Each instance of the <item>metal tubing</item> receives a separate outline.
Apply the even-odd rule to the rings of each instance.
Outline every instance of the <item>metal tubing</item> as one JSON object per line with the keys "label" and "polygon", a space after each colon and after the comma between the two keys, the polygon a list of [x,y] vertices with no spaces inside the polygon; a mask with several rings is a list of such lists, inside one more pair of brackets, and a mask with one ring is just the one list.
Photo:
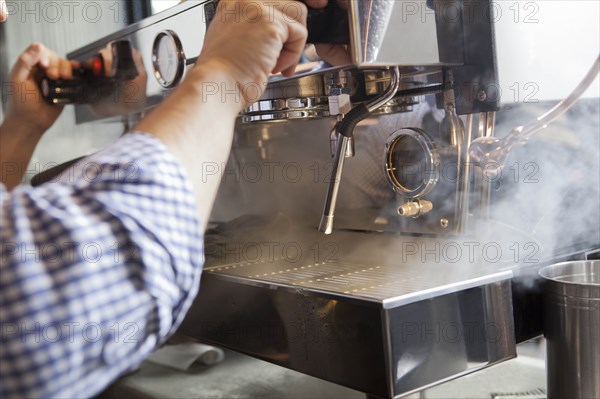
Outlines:
{"label": "metal tubing", "polygon": [[320,224],[319,229],[322,233],[329,235],[333,232],[333,225],[335,213],[335,210],[340,183],[342,176],[346,150],[350,139],[346,136],[340,135],[338,141],[333,167],[332,176],[329,186],[325,204],[324,211]]}

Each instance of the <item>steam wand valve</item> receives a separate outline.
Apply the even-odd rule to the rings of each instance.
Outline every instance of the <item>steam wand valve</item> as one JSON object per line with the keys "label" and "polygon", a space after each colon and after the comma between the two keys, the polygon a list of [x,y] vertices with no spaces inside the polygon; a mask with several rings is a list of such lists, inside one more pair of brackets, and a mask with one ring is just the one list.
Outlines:
{"label": "steam wand valve", "polygon": [[564,99],[546,113],[527,125],[514,128],[508,135],[503,138],[493,137],[482,137],[472,141],[469,151],[472,162],[481,168],[486,170],[486,177],[491,178],[499,176],[502,171],[507,158],[510,153],[513,149],[526,143],[533,135],[546,128],[550,123],[570,109],[592,84],[595,80],[600,71],[600,55],[594,63],[592,67],[583,79],[568,97]]}
{"label": "steam wand valve", "polygon": [[400,86],[400,73],[398,67],[394,67],[390,72],[390,84],[386,91],[370,102],[366,104],[360,104],[351,110],[338,125],[339,138],[334,159],[332,174],[328,190],[323,213],[319,227],[319,231],[328,235],[333,232],[333,225],[337,200],[347,149],[355,128],[358,123],[370,116],[371,113],[391,100],[396,94]]}

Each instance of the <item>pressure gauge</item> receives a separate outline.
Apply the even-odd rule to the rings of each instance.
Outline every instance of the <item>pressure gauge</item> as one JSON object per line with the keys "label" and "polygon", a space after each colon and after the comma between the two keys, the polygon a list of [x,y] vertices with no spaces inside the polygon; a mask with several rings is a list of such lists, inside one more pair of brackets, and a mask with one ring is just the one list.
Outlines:
{"label": "pressure gauge", "polygon": [[177,85],[180,81],[183,75],[185,68],[185,57],[181,42],[176,34],[170,30],[165,30],[157,35],[154,42],[152,57],[154,74],[158,82],[165,88],[171,88]]}
{"label": "pressure gauge", "polygon": [[416,128],[405,128],[397,131],[391,135],[386,144],[386,158],[385,167],[388,180],[396,192],[408,198],[419,198],[430,192],[439,180],[439,155],[435,146],[423,130]]}

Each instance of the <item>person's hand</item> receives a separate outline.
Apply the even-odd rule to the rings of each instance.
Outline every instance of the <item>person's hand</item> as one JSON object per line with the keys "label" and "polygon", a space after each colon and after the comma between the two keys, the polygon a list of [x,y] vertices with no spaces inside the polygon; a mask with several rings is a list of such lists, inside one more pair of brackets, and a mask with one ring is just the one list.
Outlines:
{"label": "person's hand", "polygon": [[6,95],[7,107],[5,117],[0,128],[0,158],[2,162],[2,172],[0,176],[0,181],[10,190],[19,184],[36,146],[43,134],[55,121],[63,109],[49,105],[43,100],[37,86],[34,76],[40,70],[52,79],[72,79],[72,68],[78,64],[59,58],[55,53],[38,43],[34,43],[21,55],[10,73],[7,84],[3,91]]}
{"label": "person's hand", "polygon": [[244,107],[258,99],[266,86],[268,75],[281,72],[285,76],[291,76],[294,72],[305,45],[307,34],[306,24],[307,12],[306,6],[302,2],[282,0],[275,2],[221,0],[219,6],[205,37],[204,46],[197,64],[204,67],[208,65],[224,72],[237,84],[243,97]]}
{"label": "person's hand", "polygon": [[[352,60],[348,46],[339,44],[315,44],[315,49],[319,57],[333,66],[339,66],[351,64]],[[328,5],[329,0],[304,0],[306,4],[310,7],[319,9],[324,8]],[[347,11],[349,6],[348,0],[336,0],[338,6]]]}
{"label": "person's hand", "polygon": [[21,130],[32,134],[41,135],[54,123],[62,111],[62,107],[52,106],[46,103],[41,96],[34,77],[38,68],[51,79],[71,79],[73,75],[73,68],[78,66],[76,62],[63,59],[40,43],[33,43],[20,55],[9,76],[6,92],[7,96],[7,109],[4,124],[20,125]]}

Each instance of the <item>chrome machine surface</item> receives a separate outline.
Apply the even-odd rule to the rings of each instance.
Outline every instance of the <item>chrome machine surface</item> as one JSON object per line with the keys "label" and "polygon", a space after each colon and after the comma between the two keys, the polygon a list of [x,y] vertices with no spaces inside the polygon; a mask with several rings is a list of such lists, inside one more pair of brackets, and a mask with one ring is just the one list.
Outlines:
{"label": "chrome machine surface", "polygon": [[[514,318],[514,267],[527,257],[532,244],[540,260],[548,256],[534,238],[505,226],[486,223],[491,189],[479,165],[471,165],[468,147],[474,139],[493,136],[498,103],[495,50],[490,1],[437,0],[419,1],[363,0],[349,2],[348,10],[324,10],[337,18],[320,31],[320,43],[347,45],[351,62],[340,65],[313,64],[293,78],[273,77],[263,96],[239,115],[233,147],[205,240],[206,263],[200,294],[181,329],[183,333],[382,398],[396,398],[514,357],[518,331],[535,318]],[[215,10],[216,1],[188,1],[70,54],[70,58],[86,61],[118,41],[130,42],[137,72],[130,80],[112,80],[110,95],[75,107],[78,124],[107,118],[134,121],[165,98],[183,79],[200,52],[206,28]],[[429,104],[441,116],[434,130],[420,123]],[[406,20],[413,6],[436,18]],[[350,114],[363,110],[350,129],[343,129]],[[533,326],[529,336],[541,333]]]}

